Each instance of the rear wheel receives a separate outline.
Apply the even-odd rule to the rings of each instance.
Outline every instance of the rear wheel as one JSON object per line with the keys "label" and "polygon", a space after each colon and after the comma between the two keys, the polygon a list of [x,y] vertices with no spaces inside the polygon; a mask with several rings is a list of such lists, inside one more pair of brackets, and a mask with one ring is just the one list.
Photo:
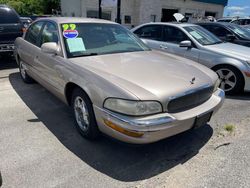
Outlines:
{"label": "rear wheel", "polygon": [[79,88],[78,88],[73,91],[71,103],[72,110],[74,114],[75,119],[75,123],[77,128],[82,135],[86,138],[91,139],[96,139],[99,135],[99,130],[97,125],[96,120],[93,109],[92,104],[90,100],[86,94]]}
{"label": "rear wheel", "polygon": [[22,80],[26,83],[33,83],[34,81],[27,73],[25,66],[21,60],[19,63],[19,69]]}
{"label": "rear wheel", "polygon": [[236,68],[231,66],[223,66],[216,68],[216,70],[215,70],[219,77],[221,81],[220,88],[224,90],[226,94],[236,94],[242,92],[244,88],[244,78],[240,71]]}

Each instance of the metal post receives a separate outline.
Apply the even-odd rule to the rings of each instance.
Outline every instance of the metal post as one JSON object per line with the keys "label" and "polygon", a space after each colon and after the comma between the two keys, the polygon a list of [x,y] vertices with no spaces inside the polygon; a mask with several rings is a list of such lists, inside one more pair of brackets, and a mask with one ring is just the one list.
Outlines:
{"label": "metal post", "polygon": [[99,0],[99,19],[102,19],[102,12],[101,1],[103,0]]}
{"label": "metal post", "polygon": [[118,0],[117,3],[117,23],[121,24],[121,0]]}

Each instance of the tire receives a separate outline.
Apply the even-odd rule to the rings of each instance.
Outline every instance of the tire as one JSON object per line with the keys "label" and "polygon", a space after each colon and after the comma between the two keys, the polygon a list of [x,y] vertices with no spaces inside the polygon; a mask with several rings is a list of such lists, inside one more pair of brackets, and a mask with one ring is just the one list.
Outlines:
{"label": "tire", "polygon": [[19,61],[19,69],[20,75],[21,77],[24,82],[29,84],[34,83],[34,81],[27,73],[22,62],[23,61]]}
{"label": "tire", "polygon": [[215,68],[215,71],[218,75],[221,81],[220,88],[224,90],[227,95],[237,94],[243,91],[244,87],[244,78],[241,72],[236,68],[232,66],[226,65]]}
{"label": "tire", "polygon": [[71,101],[71,107],[74,115],[75,123],[76,126],[78,130],[81,134],[82,136],[88,139],[93,140],[98,138],[100,133],[97,125],[92,103],[87,95],[79,88],[77,88],[73,90]]}

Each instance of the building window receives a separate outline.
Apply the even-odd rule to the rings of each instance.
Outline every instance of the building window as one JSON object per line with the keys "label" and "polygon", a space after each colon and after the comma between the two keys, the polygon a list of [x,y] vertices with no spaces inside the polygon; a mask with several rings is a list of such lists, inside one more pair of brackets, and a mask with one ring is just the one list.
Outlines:
{"label": "building window", "polygon": [[[99,12],[95,10],[88,10],[87,13],[87,17],[90,18],[99,18]],[[102,19],[109,20],[111,20],[111,12],[110,11],[106,11],[104,12],[103,10],[102,15]]]}
{"label": "building window", "polygon": [[156,22],[156,15],[151,15],[150,18],[151,22]]}
{"label": "building window", "polygon": [[131,24],[131,16],[127,15],[124,16],[125,24]]}

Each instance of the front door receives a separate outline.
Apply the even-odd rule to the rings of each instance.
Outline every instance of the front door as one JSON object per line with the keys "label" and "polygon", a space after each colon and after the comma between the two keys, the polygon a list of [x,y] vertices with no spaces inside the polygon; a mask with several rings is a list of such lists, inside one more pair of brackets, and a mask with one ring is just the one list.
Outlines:
{"label": "front door", "polygon": [[[39,71],[41,76],[47,87],[51,88],[54,90],[52,92],[60,93],[62,92],[63,84],[63,78],[61,74],[61,63],[63,63],[59,60],[63,57],[55,54],[44,53],[41,49],[40,52],[36,57],[36,61],[39,67]],[[42,31],[39,45],[41,48],[44,43],[53,42],[58,44],[59,46],[59,37],[57,25],[51,22],[47,22]]]}
{"label": "front door", "polygon": [[166,48],[165,49],[167,52],[193,60],[198,62],[199,58],[200,51],[196,48],[194,44],[192,48],[186,48],[180,47],[180,43],[183,41],[191,41],[191,39],[182,31],[178,28],[173,26],[164,26],[163,31],[163,39],[165,43]]}

